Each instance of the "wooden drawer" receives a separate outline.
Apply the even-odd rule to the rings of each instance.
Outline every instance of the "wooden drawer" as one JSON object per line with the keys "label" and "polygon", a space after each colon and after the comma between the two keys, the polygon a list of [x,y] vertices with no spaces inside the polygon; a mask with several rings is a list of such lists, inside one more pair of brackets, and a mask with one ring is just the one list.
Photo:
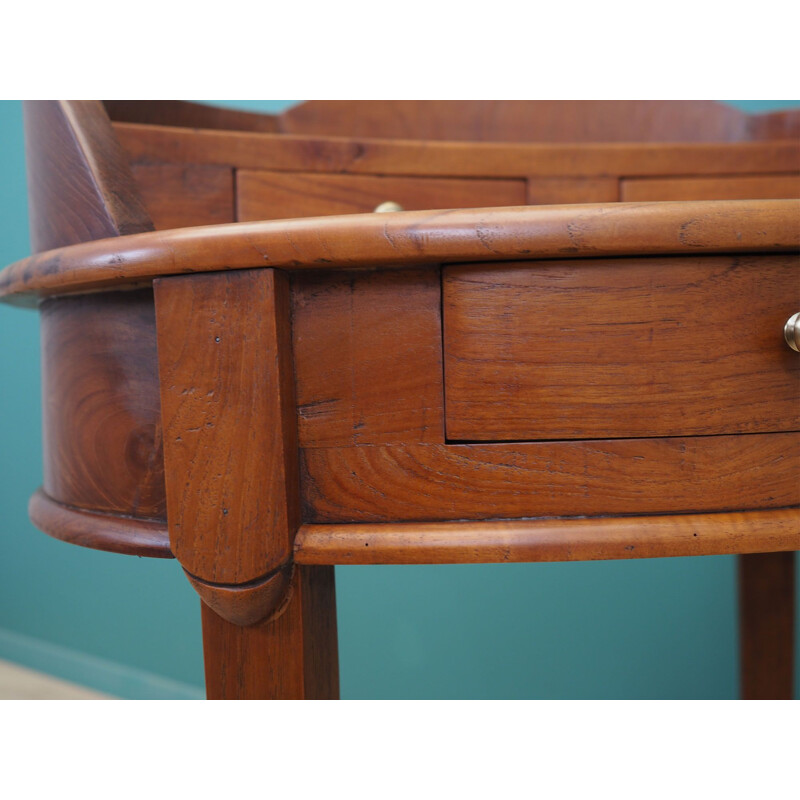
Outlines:
{"label": "wooden drawer", "polygon": [[488,267],[480,265],[446,267],[443,280],[446,436],[448,441],[509,441],[714,435],[797,430],[800,426],[800,356],[785,344],[782,331],[785,321],[800,308],[800,270],[795,256],[723,256],[534,262]]}
{"label": "wooden drawer", "polygon": [[466,208],[526,205],[526,182],[522,180],[483,180],[432,178],[417,178],[309,173],[291,173],[239,170],[237,174],[238,220],[246,221],[372,212],[380,203],[393,200],[407,210]]}
{"label": "wooden drawer", "polygon": [[760,199],[791,199],[800,197],[800,175],[770,175],[732,176],[701,178],[657,178],[625,179],[621,181],[620,192],[620,200],[624,202],[653,201],[668,201]]}

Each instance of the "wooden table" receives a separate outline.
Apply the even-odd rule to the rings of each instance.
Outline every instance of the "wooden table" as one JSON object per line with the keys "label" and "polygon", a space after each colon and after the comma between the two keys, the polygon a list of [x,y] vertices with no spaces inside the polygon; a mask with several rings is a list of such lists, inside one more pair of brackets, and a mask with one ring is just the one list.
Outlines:
{"label": "wooden table", "polygon": [[[796,140],[718,144],[518,144],[391,141],[212,130],[221,125],[272,126],[274,119],[199,110],[195,106],[108,104],[114,123],[99,103],[34,103],[26,108],[34,255],[0,272],[0,294],[10,302],[39,304],[42,323],[45,475],[29,509],[33,522],[50,535],[85,546],[138,555],[177,558],[202,599],[207,693],[212,698],[317,698],[338,696],[334,565],[546,561],[741,553],[742,671],[745,697],[791,697],[795,551],[800,540],[797,457],[800,360],[783,325],[800,309],[800,203],[796,196],[800,155]],[[378,199],[431,208],[444,198],[451,209],[365,213]],[[746,199],[683,199],[685,193],[744,194]],[[661,191],[673,202],[643,202]]]}

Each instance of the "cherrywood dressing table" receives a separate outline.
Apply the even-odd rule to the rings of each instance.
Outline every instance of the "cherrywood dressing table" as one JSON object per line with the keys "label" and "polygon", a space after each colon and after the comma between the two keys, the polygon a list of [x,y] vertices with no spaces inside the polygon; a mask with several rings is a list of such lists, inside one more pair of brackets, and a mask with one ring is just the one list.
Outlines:
{"label": "cherrywood dressing table", "polygon": [[[742,695],[748,698],[793,696],[794,553],[800,543],[798,462],[800,378],[799,330],[786,322],[800,309],[797,251],[800,246],[800,114],[750,116],[716,103],[311,102],[272,118],[175,102],[50,102],[26,103],[33,256],[0,272],[0,293],[6,301],[40,306],[42,327],[45,464],[44,485],[31,500],[30,517],[42,531],[69,542],[121,553],[178,559],[202,602],[207,689],[209,698],[327,698],[339,695],[333,565],[578,560],[740,553]],[[387,200],[408,210],[371,214]]]}

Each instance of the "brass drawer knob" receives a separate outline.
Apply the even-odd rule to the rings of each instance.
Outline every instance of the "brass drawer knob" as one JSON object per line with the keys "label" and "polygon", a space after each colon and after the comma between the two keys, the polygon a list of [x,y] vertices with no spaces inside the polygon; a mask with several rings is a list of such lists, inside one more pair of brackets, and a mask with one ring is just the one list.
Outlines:
{"label": "brass drawer knob", "polygon": [[395,212],[404,211],[405,209],[399,204],[393,201],[387,201],[382,203],[375,207],[374,213]]}
{"label": "brass drawer knob", "polygon": [[784,327],[784,336],[789,347],[796,351],[800,352],[800,311],[789,318]]}

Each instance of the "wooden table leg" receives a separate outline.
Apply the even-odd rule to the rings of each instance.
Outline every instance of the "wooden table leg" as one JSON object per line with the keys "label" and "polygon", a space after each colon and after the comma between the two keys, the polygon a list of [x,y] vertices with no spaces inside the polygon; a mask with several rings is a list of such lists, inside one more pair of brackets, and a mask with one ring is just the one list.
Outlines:
{"label": "wooden table leg", "polygon": [[793,699],[794,659],[795,574],[795,552],[777,552],[739,555],[740,672],[741,676],[741,698],[746,699]]}
{"label": "wooden table leg", "polygon": [[176,276],[155,281],[155,292],[168,521],[171,548],[203,602],[203,628],[208,698],[249,699],[334,698],[339,694],[333,566],[294,566],[293,543],[301,518],[288,276],[276,270],[263,269],[224,273]]}
{"label": "wooden table leg", "polygon": [[206,605],[202,603],[204,649],[207,695],[208,699],[339,699],[337,636],[335,602],[334,568],[329,566],[314,567],[298,566],[295,570],[291,597],[285,610],[276,619],[253,626],[243,627],[224,620]]}

